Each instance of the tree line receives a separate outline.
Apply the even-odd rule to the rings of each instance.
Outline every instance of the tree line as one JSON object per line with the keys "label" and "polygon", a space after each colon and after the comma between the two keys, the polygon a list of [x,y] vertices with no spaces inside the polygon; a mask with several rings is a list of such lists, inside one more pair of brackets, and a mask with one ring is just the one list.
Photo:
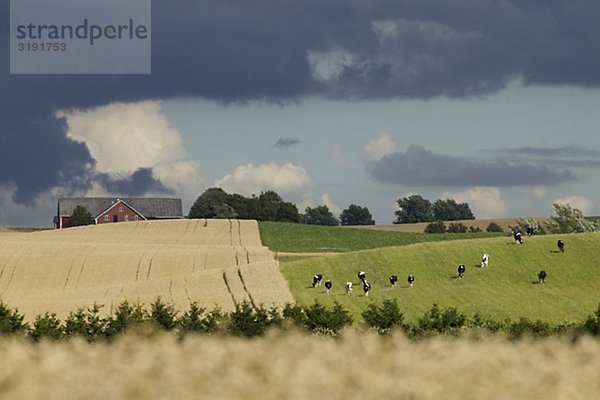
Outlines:
{"label": "tree line", "polygon": [[334,226],[339,225],[371,225],[375,223],[368,208],[352,204],[340,214],[339,221],[325,204],[314,207],[307,207],[302,215],[294,203],[284,201],[275,191],[267,191],[260,194],[247,197],[239,194],[230,194],[219,188],[209,188],[199,196],[190,209],[189,218],[223,218],[252,219],[260,221],[271,221],[301,223],[316,225]]}
{"label": "tree line", "polygon": [[399,198],[397,201],[398,209],[395,213],[396,217],[395,224],[408,223],[414,223],[439,221],[471,220],[475,218],[467,202],[458,204],[454,199],[438,199],[433,203],[429,200],[415,194],[408,197]]}

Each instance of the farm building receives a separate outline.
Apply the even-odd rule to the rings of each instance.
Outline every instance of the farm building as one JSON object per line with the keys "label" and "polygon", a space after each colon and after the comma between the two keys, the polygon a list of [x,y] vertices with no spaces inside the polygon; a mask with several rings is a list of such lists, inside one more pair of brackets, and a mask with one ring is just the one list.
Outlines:
{"label": "farm building", "polygon": [[175,198],[109,198],[111,197],[95,198],[82,197],[80,198],[60,198],[58,201],[57,213],[54,219],[54,226],[58,229],[69,226],[70,217],[77,206],[83,206],[94,218],[95,224],[145,220],[170,219],[184,219],[181,199]]}

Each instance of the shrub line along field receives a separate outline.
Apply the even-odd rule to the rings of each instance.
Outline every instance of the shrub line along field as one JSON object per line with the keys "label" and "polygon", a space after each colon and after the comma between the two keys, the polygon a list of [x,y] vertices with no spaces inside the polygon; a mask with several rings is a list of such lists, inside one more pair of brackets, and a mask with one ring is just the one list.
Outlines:
{"label": "shrub line along field", "polygon": [[[483,219],[467,220],[445,221],[446,226],[452,223],[460,223],[468,227],[472,226],[485,231],[491,222],[494,222],[503,228],[504,231],[509,232],[511,226],[517,225],[519,218],[498,218],[494,219]],[[356,228],[384,231],[415,233],[422,233],[428,224],[427,222],[422,222],[420,223],[385,224],[377,225],[366,225],[356,226]],[[551,218],[545,217],[532,217],[534,221],[540,223],[548,220]]]}
{"label": "shrub line along field", "polygon": [[[471,315],[478,313],[496,320],[523,317],[555,323],[583,318],[595,310],[600,300],[600,233],[584,234],[535,236],[525,238],[525,244],[519,245],[508,237],[427,243],[352,252],[330,257],[312,258],[281,263],[282,271],[289,283],[291,290],[298,304],[307,305],[316,300],[328,305],[338,302],[352,314],[356,320],[369,302],[395,297],[408,320],[413,322],[435,303],[445,307],[454,307]],[[323,274],[323,282],[329,278],[334,284],[328,295],[324,287],[311,288],[312,278],[314,274]],[[369,297],[364,296],[357,271],[365,271],[372,288]],[[544,284],[537,284],[537,275],[540,270],[546,270],[549,276]],[[479,264],[483,253],[490,254],[489,268],[480,268]],[[460,263],[466,265],[465,279],[457,279],[457,267]],[[344,286],[347,281],[354,282],[354,294],[347,296]],[[566,241],[566,253],[558,251],[556,244],[559,237]],[[399,275],[398,287],[392,287],[388,281],[391,274]],[[412,273],[416,278],[414,288],[409,288],[405,278]]]}
{"label": "shrub line along field", "polygon": [[196,220],[149,221],[102,225],[28,233],[0,233],[0,298],[23,313],[29,321],[46,312],[52,312],[63,318],[70,312],[97,304],[103,305],[102,311],[108,314],[123,300],[148,304],[159,297],[180,309],[186,309],[192,301],[208,309],[219,307],[226,311],[234,309],[235,304],[246,301],[259,305],[280,307],[293,300],[271,252],[261,244],[256,221],[220,220]]}

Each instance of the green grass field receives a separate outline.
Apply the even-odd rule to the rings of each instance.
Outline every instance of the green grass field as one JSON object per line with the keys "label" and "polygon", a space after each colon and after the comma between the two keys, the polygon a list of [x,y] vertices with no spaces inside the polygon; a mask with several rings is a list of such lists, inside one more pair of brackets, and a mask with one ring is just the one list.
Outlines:
{"label": "green grass field", "polygon": [[293,252],[297,253],[310,252],[346,252],[395,246],[403,246],[418,243],[506,236],[501,233],[492,233],[438,234],[413,233],[370,230],[369,229],[333,227],[277,222],[261,222],[259,225],[262,243],[274,252]]}
{"label": "green grass field", "polygon": [[[356,321],[370,300],[378,302],[387,298],[396,298],[408,321],[414,321],[435,303],[445,307],[452,306],[471,316],[477,312],[495,320],[524,317],[555,323],[583,318],[596,310],[600,300],[600,233],[589,234],[540,236],[525,238],[524,245],[517,245],[508,237],[429,243],[354,252],[327,257],[320,257],[281,263],[281,269],[297,302],[301,304],[311,304],[315,299],[328,305],[338,302],[351,312]],[[324,281],[331,278],[334,286],[330,294],[326,294],[325,287],[311,288],[312,275],[322,273]],[[365,271],[372,288],[369,297],[365,297],[357,276],[359,270]],[[490,253],[490,266],[484,270],[478,266],[482,253]],[[545,284],[537,284],[537,274],[542,268],[549,274]],[[459,264],[466,264],[466,278],[458,280],[456,270]],[[566,241],[566,253],[559,253],[555,243],[559,237]],[[347,281],[354,282],[354,294],[346,296],[344,286]],[[388,281],[391,274],[399,275],[399,283],[394,289]],[[407,274],[414,274],[416,279],[413,289],[408,287],[406,280]]]}

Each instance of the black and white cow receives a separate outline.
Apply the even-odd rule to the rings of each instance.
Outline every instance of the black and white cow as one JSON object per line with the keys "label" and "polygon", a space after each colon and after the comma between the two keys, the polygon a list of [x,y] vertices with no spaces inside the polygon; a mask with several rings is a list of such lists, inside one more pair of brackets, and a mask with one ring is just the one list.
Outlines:
{"label": "black and white cow", "polygon": [[312,286],[313,288],[321,285],[320,284],[320,283],[323,277],[322,274],[317,274],[313,276],[313,281]]}
{"label": "black and white cow", "polygon": [[460,278],[464,278],[464,276],[466,269],[465,265],[462,265],[462,264],[458,266],[458,277]]}
{"label": "black and white cow", "polygon": [[407,281],[410,287],[413,287],[414,281],[415,280],[414,275],[410,274],[411,275],[408,275]]}
{"label": "black and white cow", "polygon": [[534,233],[534,229],[532,227],[528,227],[526,232],[527,234],[527,236],[532,236]]}
{"label": "black and white cow", "polygon": [[515,231],[514,234],[514,238],[516,243],[523,244],[522,236],[520,232],[519,231]]}
{"label": "black and white cow", "polygon": [[391,275],[389,279],[391,285],[394,287],[396,286],[398,279],[397,275]]}
{"label": "black and white cow", "polygon": [[371,285],[365,280],[363,282],[363,289],[366,297],[367,296],[368,296],[371,289]]}
{"label": "black and white cow", "polygon": [[326,280],[325,282],[325,286],[327,290],[327,293],[329,293],[331,288],[332,288],[332,284],[331,280]]}
{"label": "black and white cow", "polygon": [[358,274],[358,277],[360,281],[364,284],[364,283],[366,279],[366,273],[364,271],[360,271]]}
{"label": "black and white cow", "polygon": [[488,267],[489,259],[489,254],[485,253],[486,254],[483,254],[481,262],[481,268],[485,268]]}
{"label": "black and white cow", "polygon": [[538,274],[539,283],[544,283],[545,280],[547,276],[547,274],[545,270],[541,270]]}
{"label": "black and white cow", "polygon": [[353,284],[352,282],[347,282],[345,288],[346,286],[346,289],[347,295],[351,295],[352,294],[352,290]]}
{"label": "black and white cow", "polygon": [[563,240],[558,240],[557,242],[557,246],[560,251],[564,253],[565,249],[565,244]]}

